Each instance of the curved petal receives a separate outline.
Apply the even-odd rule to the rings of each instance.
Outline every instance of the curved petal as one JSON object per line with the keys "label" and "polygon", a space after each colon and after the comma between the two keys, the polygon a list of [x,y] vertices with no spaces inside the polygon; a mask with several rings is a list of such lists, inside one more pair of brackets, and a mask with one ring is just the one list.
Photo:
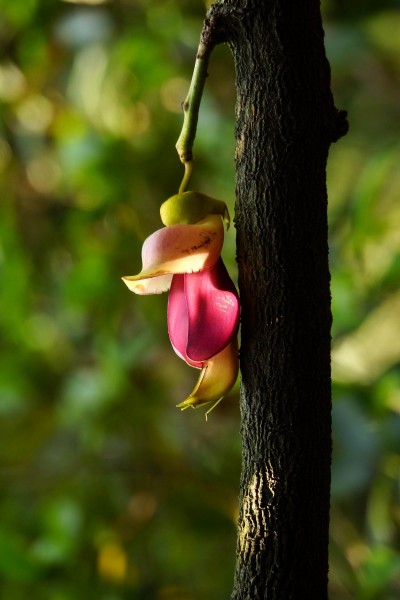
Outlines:
{"label": "curved petal", "polygon": [[[187,273],[197,272],[202,270],[211,268],[218,260],[221,250],[224,236],[222,220],[219,215],[209,215],[204,219],[195,224],[180,224],[168,226],[158,230],[148,237],[145,241],[142,248],[142,271],[136,276],[127,276],[122,278],[129,288],[137,293],[153,293],[144,291],[148,285],[143,280],[170,274]],[[141,286],[138,291],[137,286],[129,284],[136,281],[143,281]]]}
{"label": "curved petal", "polygon": [[175,352],[189,364],[196,367],[201,368],[203,361],[208,360],[223,350],[237,332],[239,324],[239,314],[240,310],[238,294],[221,258],[210,270],[194,273],[174,276],[170,291],[168,303],[168,330],[171,342]]}
{"label": "curved petal", "polygon": [[214,267],[206,271],[185,275],[185,291],[188,319],[188,330],[186,352],[188,359],[195,361],[203,361],[211,358],[223,350],[238,331],[240,306],[237,292],[221,258]]}
{"label": "curved petal", "polygon": [[184,410],[190,407],[195,408],[204,404],[218,401],[229,392],[235,383],[237,378],[239,368],[238,347],[236,336],[227,347],[218,354],[205,363],[201,372],[197,383],[191,394],[181,403],[176,406]]}
{"label": "curved petal", "polygon": [[173,275],[171,274],[146,279],[132,280],[128,277],[122,277],[122,279],[129,289],[133,292],[140,295],[159,294],[168,291],[170,288]]}
{"label": "curved petal", "polygon": [[186,355],[186,348],[188,336],[188,320],[187,307],[185,295],[185,274],[178,274],[173,276],[173,280],[171,286],[168,301],[168,331],[171,343],[174,350],[178,356],[192,366],[198,368],[202,368],[203,363],[190,360]]}

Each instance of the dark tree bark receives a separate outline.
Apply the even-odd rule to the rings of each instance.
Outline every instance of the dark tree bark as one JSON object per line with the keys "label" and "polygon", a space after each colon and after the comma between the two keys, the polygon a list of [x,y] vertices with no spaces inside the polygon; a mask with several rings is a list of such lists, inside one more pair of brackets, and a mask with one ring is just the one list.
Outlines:
{"label": "dark tree bark", "polygon": [[213,4],[206,19],[202,38],[229,44],[235,60],[237,89],[236,126],[236,205],[237,255],[242,313],[241,346],[241,402],[243,459],[241,483],[236,572],[232,600],[327,599],[331,440],[330,335],[331,324],[328,255],[326,164],[330,144],[347,132],[346,114],[335,109],[330,88],[330,68],[325,56],[319,0],[290,1],[286,0],[227,0]]}

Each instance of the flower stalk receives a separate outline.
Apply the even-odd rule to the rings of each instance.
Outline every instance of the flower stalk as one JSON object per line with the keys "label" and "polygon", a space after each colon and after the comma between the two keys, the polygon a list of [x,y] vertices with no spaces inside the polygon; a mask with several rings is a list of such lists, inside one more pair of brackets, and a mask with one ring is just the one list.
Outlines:
{"label": "flower stalk", "polygon": [[213,47],[206,43],[201,39],[198,49],[192,78],[188,94],[182,105],[184,116],[183,126],[177,142],[176,147],[179,157],[185,168],[185,173],[179,189],[179,193],[186,191],[192,174],[194,163],[193,150],[193,146],[196,134],[198,119],[200,105],[206,79],[208,75],[207,69],[210,55]]}

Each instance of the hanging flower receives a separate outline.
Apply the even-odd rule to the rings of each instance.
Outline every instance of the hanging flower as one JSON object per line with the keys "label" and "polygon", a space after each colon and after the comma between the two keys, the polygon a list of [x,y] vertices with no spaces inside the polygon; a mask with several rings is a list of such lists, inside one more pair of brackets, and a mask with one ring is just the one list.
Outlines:
{"label": "hanging flower", "polygon": [[161,207],[161,216],[165,227],[155,232],[146,239],[142,248],[142,271],[137,275],[122,278],[130,290],[138,294],[153,294],[170,290],[168,306],[168,330],[170,339],[175,352],[192,367],[201,369],[200,377],[192,393],[178,406],[183,410],[190,406],[195,407],[212,402],[217,403],[232,387],[236,380],[239,366],[238,357],[237,334],[239,323],[239,302],[237,292],[220,256],[224,236],[222,216],[229,227],[229,217],[225,203],[194,192],[187,192],[170,198]]}

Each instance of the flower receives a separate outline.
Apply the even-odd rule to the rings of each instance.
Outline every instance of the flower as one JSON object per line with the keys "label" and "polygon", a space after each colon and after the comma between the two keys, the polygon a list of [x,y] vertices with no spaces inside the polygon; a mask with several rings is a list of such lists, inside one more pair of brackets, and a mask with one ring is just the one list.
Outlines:
{"label": "flower", "polygon": [[239,301],[237,292],[220,256],[224,235],[222,215],[229,226],[229,216],[224,203],[195,192],[187,192],[170,198],[161,206],[161,214],[165,227],[156,231],[145,240],[142,249],[142,269],[139,274],[122,278],[130,290],[138,294],[153,294],[170,290],[168,306],[168,332],[174,351],[191,366],[202,370],[193,392],[178,407],[184,409],[214,402],[213,408],[235,383],[239,369],[237,338],[239,322]]}

